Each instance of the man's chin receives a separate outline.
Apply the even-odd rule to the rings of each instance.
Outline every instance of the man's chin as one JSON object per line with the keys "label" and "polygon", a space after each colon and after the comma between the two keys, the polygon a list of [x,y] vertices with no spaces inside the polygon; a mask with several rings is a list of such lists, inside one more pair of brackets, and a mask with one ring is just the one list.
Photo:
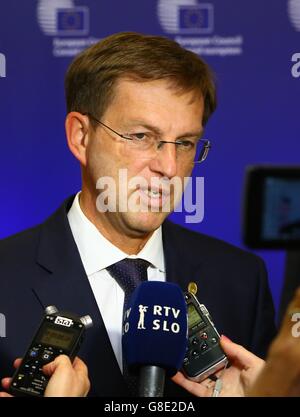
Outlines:
{"label": "man's chin", "polygon": [[129,213],[126,224],[131,228],[129,229],[133,230],[137,234],[142,234],[140,235],[151,233],[158,229],[161,225],[169,213]]}

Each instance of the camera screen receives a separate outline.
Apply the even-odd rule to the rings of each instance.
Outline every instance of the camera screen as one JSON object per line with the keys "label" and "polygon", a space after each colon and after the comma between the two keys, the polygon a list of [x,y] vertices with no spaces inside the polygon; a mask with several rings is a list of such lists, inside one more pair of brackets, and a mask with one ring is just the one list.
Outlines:
{"label": "camera screen", "polygon": [[264,207],[263,214],[262,235],[263,239],[270,240],[287,239],[287,240],[300,238],[300,179],[296,180],[291,180],[273,177],[270,177],[265,179]]}
{"label": "camera screen", "polygon": [[247,169],[246,176],[244,203],[244,214],[243,223],[244,241],[250,248],[264,248],[285,249],[300,248],[300,166],[252,166]]}

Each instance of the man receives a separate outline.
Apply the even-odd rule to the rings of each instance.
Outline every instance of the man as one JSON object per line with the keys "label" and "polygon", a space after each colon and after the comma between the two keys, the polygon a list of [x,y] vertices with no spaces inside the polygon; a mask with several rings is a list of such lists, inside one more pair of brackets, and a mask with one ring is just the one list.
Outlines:
{"label": "man", "polygon": [[[11,360],[22,353],[37,325],[44,307],[53,304],[63,309],[93,316],[94,327],[89,330],[80,354],[88,366],[91,383],[91,395],[130,395],[122,374],[127,370],[122,358],[121,335],[123,305],[128,299],[129,278],[144,269],[144,279],[177,282],[185,291],[190,281],[198,283],[200,300],[208,307],[220,332],[228,335],[258,355],[264,355],[275,331],[273,320],[273,307],[263,262],[254,256],[218,240],[184,229],[165,220],[176,204],[179,192],[172,180],[176,178],[182,185],[197,162],[204,160],[209,149],[209,142],[199,140],[209,117],[216,107],[215,88],[209,68],[198,56],[163,37],[147,36],[134,33],[121,33],[110,36],[86,50],[73,61],[66,76],[66,94],[67,104],[66,133],[69,148],[80,163],[82,175],[82,192],[66,200],[62,207],[42,225],[2,241],[0,248],[1,280],[0,309],[7,317],[7,337],[1,345],[0,375],[8,375]],[[185,392],[168,380],[165,395],[178,395]]]}

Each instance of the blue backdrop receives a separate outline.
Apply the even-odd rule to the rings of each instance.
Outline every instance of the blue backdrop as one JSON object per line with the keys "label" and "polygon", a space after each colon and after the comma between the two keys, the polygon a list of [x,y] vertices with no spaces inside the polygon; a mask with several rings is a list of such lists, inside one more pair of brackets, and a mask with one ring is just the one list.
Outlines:
{"label": "blue backdrop", "polygon": [[[298,164],[300,147],[298,137],[299,116],[300,68],[296,61],[300,59],[295,53],[300,52],[300,0],[216,0],[212,1],[180,0],[0,0],[0,113],[2,198],[0,208],[0,237],[4,237],[40,222],[56,209],[65,197],[78,190],[80,186],[79,166],[67,149],[64,131],[65,108],[63,82],[65,71],[75,53],[98,39],[115,32],[127,30],[168,36],[200,54],[214,69],[217,78],[219,107],[207,126],[206,137],[213,141],[213,148],[206,162],[198,170],[198,174],[205,177],[205,217],[203,222],[190,227],[241,246],[241,202],[245,165],[257,163]],[[277,306],[283,278],[284,252],[258,252],[267,262],[274,299]],[[176,214],[172,219],[183,224],[183,215]]]}

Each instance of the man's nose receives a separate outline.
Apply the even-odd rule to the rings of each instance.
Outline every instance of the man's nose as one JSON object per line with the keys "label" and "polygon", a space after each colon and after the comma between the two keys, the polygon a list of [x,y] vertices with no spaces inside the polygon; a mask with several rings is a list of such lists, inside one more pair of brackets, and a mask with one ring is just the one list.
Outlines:
{"label": "man's nose", "polygon": [[150,169],[160,173],[164,176],[171,178],[175,176],[177,172],[177,151],[175,143],[162,143],[158,150],[157,149],[157,154],[155,158],[151,162]]}

